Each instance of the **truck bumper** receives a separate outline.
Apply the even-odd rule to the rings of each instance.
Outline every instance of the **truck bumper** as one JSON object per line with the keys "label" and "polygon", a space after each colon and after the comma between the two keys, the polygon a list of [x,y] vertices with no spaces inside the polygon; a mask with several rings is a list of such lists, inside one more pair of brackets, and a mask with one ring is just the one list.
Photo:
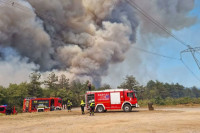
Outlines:
{"label": "truck bumper", "polygon": [[44,108],[37,108],[37,112],[44,112]]}
{"label": "truck bumper", "polygon": [[55,110],[61,110],[61,107],[57,106],[59,107],[55,107]]}
{"label": "truck bumper", "polygon": [[139,108],[139,106],[136,102],[136,104],[133,104],[132,107],[137,108]]}

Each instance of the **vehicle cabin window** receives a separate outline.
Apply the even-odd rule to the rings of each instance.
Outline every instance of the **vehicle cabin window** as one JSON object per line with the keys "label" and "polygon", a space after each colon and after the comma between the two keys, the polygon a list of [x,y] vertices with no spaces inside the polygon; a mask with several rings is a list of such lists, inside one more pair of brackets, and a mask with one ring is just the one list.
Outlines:
{"label": "vehicle cabin window", "polygon": [[39,107],[43,107],[48,108],[49,106],[49,100],[33,100],[32,103],[32,110],[35,109],[37,109]]}
{"label": "vehicle cabin window", "polygon": [[0,107],[0,111],[4,111],[5,108],[4,107]]}
{"label": "vehicle cabin window", "polygon": [[58,100],[59,103],[62,103],[62,100]]}
{"label": "vehicle cabin window", "polygon": [[49,100],[38,100],[38,106],[44,106],[45,108],[49,107]]}
{"label": "vehicle cabin window", "polygon": [[127,93],[127,97],[133,98],[133,92],[129,92],[131,93]]}

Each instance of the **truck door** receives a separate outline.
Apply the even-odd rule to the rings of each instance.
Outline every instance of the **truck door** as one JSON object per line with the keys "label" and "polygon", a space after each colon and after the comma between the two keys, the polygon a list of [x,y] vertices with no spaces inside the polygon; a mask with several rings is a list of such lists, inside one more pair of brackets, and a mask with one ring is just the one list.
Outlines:
{"label": "truck door", "polygon": [[111,109],[120,109],[121,107],[120,93],[121,92],[111,92],[110,95],[111,99],[110,97],[111,102],[110,100],[111,104]]}
{"label": "truck door", "polygon": [[127,92],[126,97],[125,95],[125,100],[128,101],[132,102],[134,98],[134,96],[133,92]]}

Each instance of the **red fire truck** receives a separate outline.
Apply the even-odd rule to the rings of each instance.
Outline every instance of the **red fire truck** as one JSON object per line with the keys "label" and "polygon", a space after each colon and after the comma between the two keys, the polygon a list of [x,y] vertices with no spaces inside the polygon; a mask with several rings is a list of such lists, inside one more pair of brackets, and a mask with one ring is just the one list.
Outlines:
{"label": "red fire truck", "polygon": [[95,103],[95,110],[98,112],[106,112],[107,110],[111,110],[122,109],[126,112],[128,112],[132,110],[132,108],[137,107],[139,107],[137,103],[137,99],[135,95],[134,91],[131,91],[127,89],[107,89],[109,90],[97,91],[87,91],[85,97],[86,105],[89,110],[89,106],[90,102],[94,101]]}
{"label": "red fire truck", "polygon": [[0,108],[0,113],[8,115],[15,114],[17,114],[17,111],[15,110],[15,106],[11,107],[6,105],[1,105]]}
{"label": "red fire truck", "polygon": [[61,98],[57,98],[51,97],[53,98],[25,98],[23,102],[23,112],[42,112],[46,111],[61,110],[62,106],[62,100]]}

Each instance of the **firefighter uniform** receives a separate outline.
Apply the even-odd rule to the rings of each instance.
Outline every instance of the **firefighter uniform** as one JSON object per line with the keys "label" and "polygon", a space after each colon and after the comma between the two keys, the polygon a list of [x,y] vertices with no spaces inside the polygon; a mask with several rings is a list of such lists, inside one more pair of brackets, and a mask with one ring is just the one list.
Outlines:
{"label": "firefighter uniform", "polygon": [[81,105],[80,103],[82,114],[85,114],[84,111],[85,104],[83,100],[81,100]]}
{"label": "firefighter uniform", "polygon": [[72,102],[69,101],[71,100],[68,100],[67,105],[68,112],[71,112]]}
{"label": "firefighter uniform", "polygon": [[94,115],[95,105],[94,101],[93,103],[92,101],[90,104],[90,116],[93,115]]}

